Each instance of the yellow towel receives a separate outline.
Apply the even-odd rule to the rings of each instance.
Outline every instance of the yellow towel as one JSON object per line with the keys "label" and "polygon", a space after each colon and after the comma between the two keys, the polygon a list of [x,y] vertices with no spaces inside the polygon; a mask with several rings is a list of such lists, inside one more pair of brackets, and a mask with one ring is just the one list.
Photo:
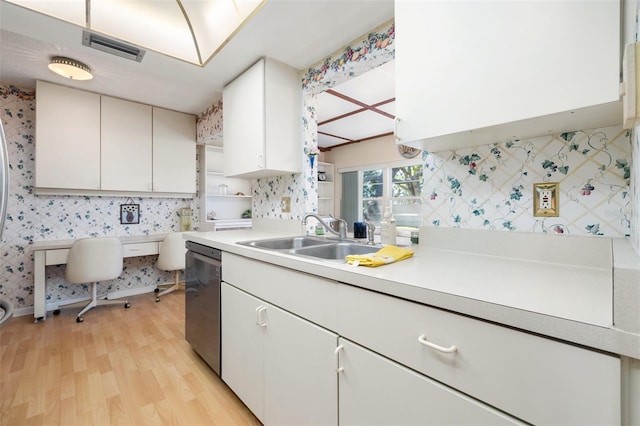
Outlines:
{"label": "yellow towel", "polygon": [[389,245],[384,247],[375,253],[360,255],[347,255],[346,258],[347,262],[355,266],[363,266],[376,267],[402,260],[412,257],[414,253],[411,249]]}

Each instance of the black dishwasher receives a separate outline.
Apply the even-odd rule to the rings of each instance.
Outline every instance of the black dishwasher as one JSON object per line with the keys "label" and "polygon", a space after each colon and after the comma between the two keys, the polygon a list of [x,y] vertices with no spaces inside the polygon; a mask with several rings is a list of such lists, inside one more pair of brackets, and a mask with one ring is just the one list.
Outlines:
{"label": "black dishwasher", "polygon": [[185,244],[187,249],[186,258],[185,281],[185,337],[192,347],[216,373],[220,376],[220,315],[221,275],[221,251],[217,249],[189,241]]}

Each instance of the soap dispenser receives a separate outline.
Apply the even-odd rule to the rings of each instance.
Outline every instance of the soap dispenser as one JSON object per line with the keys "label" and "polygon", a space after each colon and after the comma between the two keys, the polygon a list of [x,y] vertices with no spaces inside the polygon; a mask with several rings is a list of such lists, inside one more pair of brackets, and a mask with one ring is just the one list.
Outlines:
{"label": "soap dispenser", "polygon": [[380,223],[381,242],[383,246],[396,244],[396,222],[392,214],[391,205],[385,208],[382,221]]}

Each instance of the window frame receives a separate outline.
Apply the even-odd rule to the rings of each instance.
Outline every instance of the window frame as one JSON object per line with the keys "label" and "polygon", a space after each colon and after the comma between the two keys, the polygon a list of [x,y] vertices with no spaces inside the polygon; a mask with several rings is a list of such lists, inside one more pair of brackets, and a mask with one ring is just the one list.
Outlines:
{"label": "window frame", "polygon": [[[394,217],[397,215],[395,210],[396,204],[392,201],[399,200],[417,200],[422,207],[424,199],[424,181],[419,196],[410,196],[394,197],[392,193],[393,189],[392,172],[394,168],[418,166],[422,166],[422,160],[406,161],[384,163],[365,165],[353,168],[340,169],[339,173],[356,171],[358,179],[358,198],[357,203],[358,207],[358,220],[361,221],[364,219],[363,213],[364,207],[364,202],[367,198],[363,197],[364,172],[368,170],[382,170],[383,180],[382,178],[383,197],[372,197],[369,199],[381,200],[380,205],[382,209],[381,214],[383,213],[384,207],[389,205],[391,200]],[[417,221],[421,227],[422,221],[422,208],[421,207]],[[376,224],[378,226],[379,220]]]}

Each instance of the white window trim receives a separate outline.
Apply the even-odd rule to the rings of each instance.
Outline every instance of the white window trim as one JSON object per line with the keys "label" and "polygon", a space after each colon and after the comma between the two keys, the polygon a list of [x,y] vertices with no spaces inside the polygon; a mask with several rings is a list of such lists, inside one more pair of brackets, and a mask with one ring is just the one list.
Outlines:
{"label": "white window trim", "polygon": [[418,199],[423,200],[423,194],[418,197],[393,197],[391,193],[392,183],[391,169],[398,167],[408,167],[422,164],[421,161],[398,161],[396,162],[380,163],[350,168],[343,168],[339,170],[339,173],[357,171],[358,181],[358,198],[357,202],[360,207],[358,210],[358,220],[362,221],[364,217],[362,208],[364,199],[362,191],[364,181],[363,178],[363,171],[370,170],[383,169],[383,197],[373,197],[370,199],[382,199],[381,203],[382,211],[388,206],[389,202],[395,199]]}

